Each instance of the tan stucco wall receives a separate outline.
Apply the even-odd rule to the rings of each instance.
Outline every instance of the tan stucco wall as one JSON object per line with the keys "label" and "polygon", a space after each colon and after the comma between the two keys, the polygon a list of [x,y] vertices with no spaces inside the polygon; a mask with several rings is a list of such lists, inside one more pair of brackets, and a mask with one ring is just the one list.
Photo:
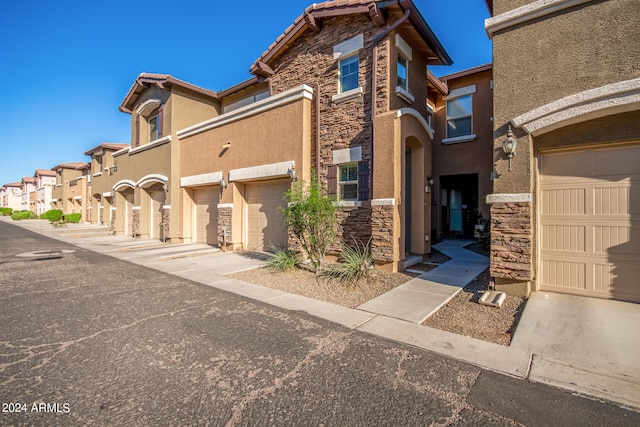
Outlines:
{"label": "tan stucco wall", "polygon": [[[603,2],[595,1],[507,29],[494,34],[493,41],[495,95],[494,99],[495,141],[496,170],[501,177],[495,181],[494,193],[515,193],[530,192],[533,183],[532,178],[531,148],[527,137],[519,130],[515,132],[519,138],[517,152],[511,172],[507,172],[507,165],[501,145],[507,131],[507,124],[514,117],[561,98],[616,82],[640,77],[640,69],[637,65],[640,57],[640,30],[637,21],[640,5],[636,0],[612,0]],[[494,1],[496,14],[524,3],[504,0]]]}

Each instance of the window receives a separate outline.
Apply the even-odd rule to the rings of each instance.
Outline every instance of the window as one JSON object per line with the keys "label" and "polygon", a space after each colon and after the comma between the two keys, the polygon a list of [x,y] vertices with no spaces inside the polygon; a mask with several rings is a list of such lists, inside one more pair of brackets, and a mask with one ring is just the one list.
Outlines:
{"label": "window", "polygon": [[339,198],[341,200],[358,200],[358,179],[357,164],[353,164],[341,165],[339,168],[339,178],[338,182]]}
{"label": "window", "polygon": [[153,141],[159,138],[159,120],[158,115],[157,115],[150,117],[148,120],[149,138],[149,142]]}
{"label": "window", "polygon": [[447,138],[453,138],[473,135],[472,134],[472,95],[465,95],[454,99],[448,100],[446,104],[447,112]]}
{"label": "window", "polygon": [[397,86],[406,91],[407,91],[407,60],[400,54],[398,54],[397,71]]}
{"label": "window", "polygon": [[429,103],[427,103],[427,118],[426,116],[427,122],[428,124],[431,129],[433,129],[432,120],[434,112],[434,107]]}
{"label": "window", "polygon": [[339,64],[340,76],[340,93],[346,92],[350,90],[358,88],[358,72],[359,64],[358,55],[354,55],[347,58],[340,60]]}

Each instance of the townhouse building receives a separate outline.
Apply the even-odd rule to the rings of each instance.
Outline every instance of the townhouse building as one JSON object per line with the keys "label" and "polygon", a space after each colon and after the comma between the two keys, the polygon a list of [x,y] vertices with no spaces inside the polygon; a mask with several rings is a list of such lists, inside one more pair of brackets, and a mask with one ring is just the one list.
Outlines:
{"label": "townhouse building", "polygon": [[23,191],[22,186],[22,182],[14,182],[12,183],[8,183],[3,185],[4,195],[2,199],[2,206],[11,208],[15,211],[22,209],[22,195]]}
{"label": "townhouse building", "polygon": [[492,194],[487,197],[492,216],[491,273],[499,289],[525,294],[534,289],[603,298],[640,302],[640,289],[637,278],[640,274],[640,113],[640,29],[638,22],[640,3],[634,0],[582,1],[559,0],[527,1],[487,0],[492,16],[485,23],[485,29],[493,41],[494,75],[494,177]]}
{"label": "townhouse building", "polygon": [[35,184],[35,178],[31,177],[23,177],[21,181],[22,187],[22,195],[21,210],[28,210],[36,214],[36,200],[37,196]]}
{"label": "townhouse building", "polygon": [[55,186],[56,178],[56,172],[52,170],[41,169],[37,169],[34,175],[36,191],[36,213],[39,215],[51,209],[53,190]]}
{"label": "townhouse building", "polygon": [[56,182],[52,194],[51,208],[62,210],[63,214],[78,213],[82,213],[81,221],[87,221],[88,211],[86,203],[88,199],[89,189],[89,176],[90,168],[88,164],[84,162],[71,162],[69,163],[62,163],[52,168],[56,175]]}
{"label": "townhouse building", "polygon": [[118,143],[102,143],[83,153],[91,158],[89,166],[90,172],[89,176],[90,182],[88,201],[88,208],[91,217],[87,220],[93,224],[101,224],[112,225],[116,214],[113,192],[113,187],[116,181],[115,175],[118,169],[118,167],[113,156],[115,152],[128,148],[130,144]]}

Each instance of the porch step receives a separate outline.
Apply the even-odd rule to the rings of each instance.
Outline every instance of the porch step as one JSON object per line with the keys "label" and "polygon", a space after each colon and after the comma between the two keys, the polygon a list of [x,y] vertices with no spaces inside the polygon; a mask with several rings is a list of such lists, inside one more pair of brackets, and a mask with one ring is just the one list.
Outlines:
{"label": "porch step", "polygon": [[420,263],[423,262],[423,256],[421,255],[409,255],[404,259],[403,263],[403,267],[402,270],[405,270],[410,267]]}

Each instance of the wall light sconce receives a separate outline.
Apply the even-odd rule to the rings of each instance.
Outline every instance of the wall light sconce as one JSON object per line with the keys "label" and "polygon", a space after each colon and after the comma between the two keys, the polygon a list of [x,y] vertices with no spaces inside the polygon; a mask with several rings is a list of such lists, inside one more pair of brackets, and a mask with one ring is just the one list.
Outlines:
{"label": "wall light sconce", "polygon": [[288,170],[288,174],[290,177],[292,182],[294,183],[298,181],[298,178],[297,173],[294,167],[292,167],[292,168]]}
{"label": "wall light sconce", "polygon": [[434,180],[432,176],[430,175],[428,176],[427,177],[427,183],[429,186],[433,186],[434,182]]}
{"label": "wall light sconce", "polygon": [[227,189],[228,185],[227,182],[224,177],[223,177],[220,182],[220,187],[222,192]]}
{"label": "wall light sconce", "polygon": [[225,149],[225,150],[230,148],[231,147],[231,143],[230,142],[225,144],[224,144],[222,148]]}
{"label": "wall light sconce", "polygon": [[512,131],[510,125],[507,134],[507,138],[503,142],[503,149],[508,158],[509,164],[508,170],[511,171],[511,166],[512,158],[516,155],[517,140],[514,135]]}
{"label": "wall light sconce", "polygon": [[167,183],[163,183],[162,187],[164,192],[167,193],[169,191],[169,187],[168,187]]}

